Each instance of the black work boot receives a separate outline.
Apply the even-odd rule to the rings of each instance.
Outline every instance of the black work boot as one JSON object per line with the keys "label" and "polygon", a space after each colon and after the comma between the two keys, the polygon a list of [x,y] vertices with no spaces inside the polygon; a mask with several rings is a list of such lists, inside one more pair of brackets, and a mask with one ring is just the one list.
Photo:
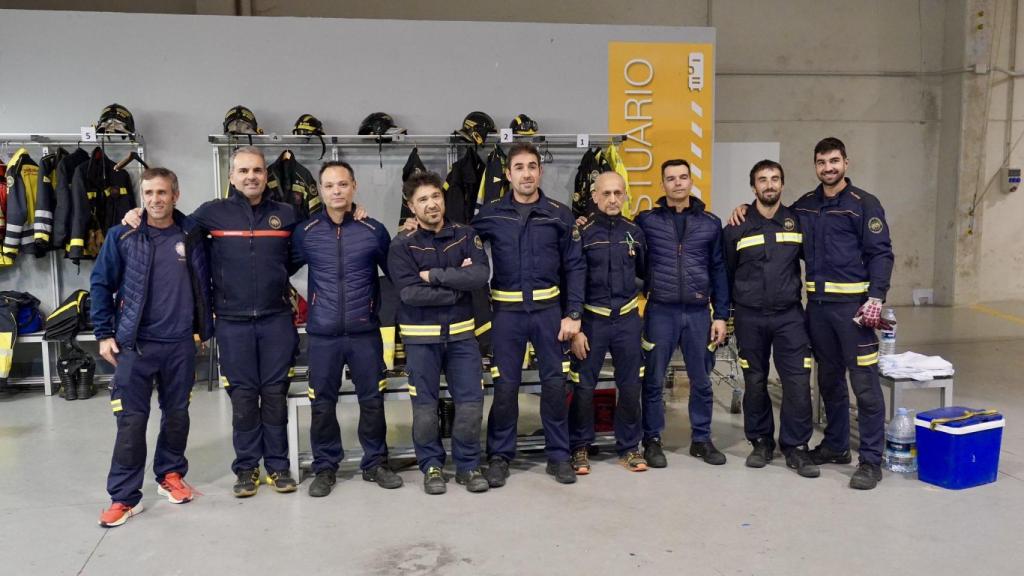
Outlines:
{"label": "black work boot", "polygon": [[96,367],[95,361],[90,358],[88,358],[78,371],[77,392],[78,399],[88,399],[95,395],[96,391],[94,383],[94,379]]}
{"label": "black work boot", "polygon": [[311,497],[325,497],[330,494],[336,482],[336,471],[328,469],[318,472],[309,487],[308,492]]}
{"label": "black work boot", "polygon": [[446,493],[447,487],[446,488],[447,480],[441,468],[436,466],[429,466],[424,475],[423,486],[425,494],[432,495],[438,495]]}
{"label": "black work boot", "polygon": [[278,471],[269,472],[265,482],[275,491],[279,493],[289,493],[297,491],[297,484],[295,480],[292,476],[290,470],[286,469]]}
{"label": "black work boot", "polygon": [[820,476],[820,468],[814,463],[806,446],[800,446],[787,451],[786,454],[786,466],[797,471],[798,475],[808,478],[815,478]]}
{"label": "black work boot", "polygon": [[849,484],[851,488],[861,490],[872,490],[882,479],[882,472],[880,466],[864,462],[860,462],[856,470],[852,476]]}
{"label": "black work boot", "polygon": [[835,451],[831,449],[822,442],[815,448],[809,451],[809,454],[813,463],[818,465],[834,463],[835,464],[849,464],[852,460],[849,449],[842,451]]}
{"label": "black work boot", "polygon": [[378,464],[369,468],[362,470],[362,477],[364,481],[370,482],[374,482],[379,486],[386,489],[395,489],[400,487],[404,484],[402,478],[395,473],[388,467],[384,464]]}
{"label": "black work boot", "polygon": [[710,440],[706,442],[691,442],[690,455],[702,459],[706,463],[713,465],[722,465],[726,463],[726,456],[714,446]]}
{"label": "black work boot", "polygon": [[650,468],[667,468],[667,460],[662,447],[662,442],[659,436],[644,441],[644,458]]}
{"label": "black work boot", "polygon": [[547,474],[555,476],[556,481],[563,484],[574,484],[577,480],[576,473],[570,461],[563,461],[557,462],[549,461],[546,466],[546,470]]}
{"label": "black work boot", "polygon": [[257,493],[260,482],[260,476],[259,467],[247,470],[241,470],[236,473],[236,482],[233,487],[233,495],[237,498],[251,497]]}
{"label": "black work boot", "polygon": [[78,370],[73,366],[71,361],[63,359],[58,362],[58,374],[61,385],[60,387],[65,400],[76,400],[78,396],[77,384],[78,380]]}
{"label": "black work boot", "polygon": [[490,484],[479,467],[472,470],[464,472],[457,472],[455,478],[457,483],[461,485],[465,485],[467,490],[472,493],[479,493],[488,491]]}
{"label": "black work boot", "polygon": [[753,447],[751,452],[746,459],[745,466],[752,468],[763,468],[772,461],[774,454],[774,449],[773,442],[768,438],[758,438],[751,442]]}
{"label": "black work boot", "polygon": [[495,457],[489,460],[487,469],[485,473],[486,478],[489,484],[490,488],[498,488],[504,486],[509,475],[509,463],[503,458],[499,457]]}

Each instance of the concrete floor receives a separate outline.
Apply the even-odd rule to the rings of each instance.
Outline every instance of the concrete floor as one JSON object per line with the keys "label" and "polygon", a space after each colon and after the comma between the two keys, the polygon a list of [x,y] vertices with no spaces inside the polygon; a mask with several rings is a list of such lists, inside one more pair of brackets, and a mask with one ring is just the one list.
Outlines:
{"label": "concrete floor", "polygon": [[[542,456],[517,460],[507,487],[478,496],[452,483],[444,497],[427,497],[420,489],[421,475],[412,467],[401,472],[407,486],[392,492],[361,481],[350,465],[330,498],[313,500],[306,495],[307,481],[296,494],[280,495],[264,489],[253,499],[231,498],[230,406],[224,393],[197,387],[193,404],[189,481],[204,495],[179,507],[159,497],[151,477],[144,488],[146,511],[120,528],[105,530],[96,525],[97,514],[108,504],[104,484],[115,429],[105,396],[75,403],[29,391],[0,404],[0,521],[6,527],[0,539],[0,573],[15,575],[88,574],[289,574],[305,573],[437,575],[478,574],[619,574],[638,568],[645,574],[916,574],[1017,573],[1024,560],[1020,538],[1024,508],[1024,396],[1020,392],[1024,363],[1024,303],[1003,302],[976,308],[898,308],[900,348],[945,356],[956,365],[956,403],[1000,409],[1006,418],[998,482],[966,491],[949,491],[888,473],[877,490],[857,493],[846,486],[854,466],[825,466],[821,479],[799,479],[779,458],[767,469],[751,470],[742,465],[749,448],[743,438],[741,416],[728,414],[729,389],[718,387],[714,439],[730,458],[726,466],[712,467],[690,457],[684,385],[669,395],[668,469],[630,475],[608,455],[599,455],[592,474],[571,487],[559,485],[544,473]],[[408,405],[396,401],[389,409],[391,444],[408,444]],[[938,392],[922,391],[908,396],[912,408],[937,406]],[[524,431],[536,426],[534,399],[523,398]],[[352,448],[353,419],[343,410],[346,445]]]}

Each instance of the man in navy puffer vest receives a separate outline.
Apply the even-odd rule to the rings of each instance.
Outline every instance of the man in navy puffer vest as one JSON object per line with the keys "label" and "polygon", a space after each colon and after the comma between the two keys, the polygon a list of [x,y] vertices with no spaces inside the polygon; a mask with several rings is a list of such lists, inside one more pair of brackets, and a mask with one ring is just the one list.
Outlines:
{"label": "man in navy puffer vest", "polygon": [[156,377],[162,415],[153,466],[159,493],[177,505],[192,500],[192,489],[182,480],[189,468],[184,454],[190,425],[188,410],[194,376],[195,356],[194,333],[204,342],[212,336],[210,277],[202,232],[196,223],[173,208],[179,197],[177,176],[165,168],[149,168],[142,175],[141,188],[146,214],[137,230],[122,225],[110,229],[91,276],[91,314],[101,356],[116,367],[111,390],[111,403],[118,427],[107,486],[113,505],[100,516],[99,524],[105,527],[118,526],[143,510],[141,490],[146,459],[146,432],[153,381]]}
{"label": "man in navy puffer vest", "polygon": [[643,212],[636,217],[636,223],[643,230],[648,246],[645,288],[648,301],[644,314],[645,325],[642,345],[646,353],[643,398],[644,457],[650,467],[661,468],[668,465],[662,448],[661,434],[665,426],[662,393],[667,368],[676,347],[681,347],[690,384],[689,412],[692,434],[690,454],[710,464],[725,464],[725,457],[711,442],[710,430],[713,396],[709,373],[714,361],[713,346],[724,343],[729,307],[728,281],[722,250],[722,227],[720,219],[706,210],[703,201],[690,195],[692,184],[689,162],[674,158],[662,164],[662,180],[665,196],[658,200],[656,208]]}

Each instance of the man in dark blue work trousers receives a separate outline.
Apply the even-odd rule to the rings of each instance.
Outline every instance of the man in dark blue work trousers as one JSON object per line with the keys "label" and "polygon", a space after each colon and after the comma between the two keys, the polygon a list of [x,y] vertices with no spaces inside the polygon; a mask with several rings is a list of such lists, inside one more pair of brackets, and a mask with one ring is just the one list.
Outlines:
{"label": "man in dark blue work trousers", "polygon": [[190,502],[194,491],[183,479],[189,469],[185,453],[190,424],[188,411],[194,379],[195,351],[194,334],[203,342],[212,336],[213,323],[210,298],[210,276],[203,235],[196,222],[174,209],[180,195],[177,176],[169,169],[153,167],[142,172],[140,190],[146,213],[138,229],[118,225],[109,230],[91,276],[91,314],[101,356],[116,367],[111,387],[111,404],[118,426],[107,486],[113,504],[98,519],[103,527],[119,526],[143,510],[141,490],[147,453],[146,430],[155,378],[162,416],[154,459],[154,469],[159,493],[175,504]]}
{"label": "man in dark blue work trousers", "polygon": [[573,468],[578,476],[590,473],[589,448],[595,439],[593,395],[606,355],[611,352],[617,391],[614,421],[616,449],[620,462],[627,470],[638,472],[647,470],[647,464],[638,448],[642,438],[640,377],[643,364],[641,345],[642,321],[639,314],[638,301],[645,265],[646,244],[642,230],[620,213],[628,195],[624,179],[617,172],[604,172],[596,179],[592,196],[596,211],[590,214],[581,229],[583,251],[586,263],[585,301],[582,329],[572,340],[572,351],[578,360],[569,378],[574,382],[570,413],[570,441]]}
{"label": "man in dark blue work trousers", "polygon": [[570,462],[565,375],[569,364],[564,345],[580,330],[585,276],[580,237],[569,208],[545,195],[540,188],[542,173],[540,153],[531,143],[516,143],[509,148],[506,172],[512,192],[483,206],[472,223],[484,241],[490,243],[493,268],[491,296],[493,308],[494,376],[494,397],[487,428],[488,480],[492,488],[503,486],[508,476],[509,463],[515,455],[518,414],[518,397],[522,365],[528,341],[532,343],[537,359],[542,390],[540,411],[545,437],[546,471],[563,484],[575,483],[576,477]]}
{"label": "man in dark blue work trousers", "polygon": [[[881,459],[884,442],[884,399],[879,382],[877,329],[887,327],[881,316],[881,305],[889,289],[894,258],[884,210],[876,197],[855,186],[845,175],[849,164],[844,142],[831,136],[818,142],[814,150],[815,171],[820,183],[816,189],[802,196],[791,206],[802,227],[808,304],[806,318],[812,349],[818,364],[818,386],[824,402],[827,421],[824,440],[809,453],[815,464],[851,463],[849,436],[850,423],[847,372],[856,398],[860,441],[859,463],[850,481],[851,489],[872,490],[882,478]],[[745,210],[736,209],[730,222],[738,221]]]}
{"label": "man in dark blue work trousers", "polygon": [[480,469],[480,435],[483,402],[482,359],[476,338],[472,292],[487,285],[490,270],[481,239],[469,225],[453,223],[446,219],[443,182],[436,173],[419,171],[403,183],[403,196],[417,223],[417,229],[400,233],[391,244],[388,261],[390,276],[402,301],[398,315],[399,328],[405,349],[413,416],[413,439],[418,465],[424,476],[424,491],[428,494],[446,493],[446,479],[443,472],[446,456],[440,437],[438,409],[441,371],[445,374],[448,392],[454,400],[455,414],[452,429],[452,455],[456,465],[456,482],[466,486],[469,492],[486,492],[490,485]]}
{"label": "man in dark blue work trousers", "polygon": [[[233,152],[230,162],[228,198],[205,202],[191,216],[208,234],[213,287],[213,306],[216,317],[215,335],[218,348],[222,383],[231,398],[233,417],[233,441],[236,457],[231,467],[237,478],[232,493],[240,498],[256,495],[260,482],[259,463],[262,458],[267,474],[266,481],[276,492],[295,492],[296,484],[290,473],[287,443],[287,394],[298,338],[292,319],[288,285],[290,239],[297,220],[294,210],[289,204],[274,201],[265,196],[267,185],[266,162],[261,149],[242,146]],[[140,218],[134,210],[124,219],[135,226]]]}
{"label": "man in dark blue work trousers", "polygon": [[308,264],[309,336],[309,396],[312,408],[310,433],[315,477],[309,488],[310,497],[327,497],[336,482],[336,472],[343,457],[340,429],[336,409],[345,365],[349,367],[359,403],[358,437],[363,451],[360,467],[363,479],[389,489],[401,487],[403,480],[388,467],[385,418],[382,392],[386,386],[383,349],[378,312],[380,297],[378,268],[385,272],[390,238],[384,226],[372,218],[354,219],[357,184],[352,167],[342,161],[329,161],[322,165],[319,176],[323,211],[297,227],[292,244],[292,271]]}
{"label": "man in dark blue work trousers", "polygon": [[781,380],[783,392],[780,414],[779,444],[788,466],[804,477],[818,477],[820,472],[809,456],[807,445],[812,433],[810,374],[812,361],[801,301],[800,259],[802,254],[803,234],[796,214],[781,204],[785,174],[781,165],[771,160],[762,160],[754,165],[749,176],[755,199],[747,213],[746,221],[738,226],[728,225],[723,232],[740,365],[746,381],[743,400],[744,432],[753,449],[745,461],[747,467],[762,468],[772,461],[775,447],[772,403],[768,392],[769,358],[773,357]]}
{"label": "man in dark blue work trousers", "polygon": [[724,464],[727,457],[712,444],[711,427],[713,392],[709,376],[714,360],[711,343],[717,346],[724,342],[729,308],[728,280],[721,245],[721,222],[715,215],[705,210],[705,203],[691,195],[692,182],[689,163],[681,158],[664,161],[661,168],[664,197],[658,200],[656,208],[637,214],[636,223],[644,232],[648,247],[645,286],[648,303],[644,313],[645,321],[643,347],[646,353],[643,398],[644,457],[651,468],[667,467],[661,436],[665,426],[663,395],[664,381],[669,363],[676,348],[681,348],[690,385],[689,412],[692,434],[690,454],[714,465]]}

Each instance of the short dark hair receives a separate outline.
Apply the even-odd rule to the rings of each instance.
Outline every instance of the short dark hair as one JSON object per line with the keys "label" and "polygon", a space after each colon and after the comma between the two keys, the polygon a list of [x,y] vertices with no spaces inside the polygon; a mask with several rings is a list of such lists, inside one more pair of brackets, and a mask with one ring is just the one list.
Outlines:
{"label": "short dark hair", "polygon": [[151,180],[157,178],[165,178],[171,182],[172,192],[179,192],[179,185],[177,176],[173,171],[167,168],[153,166],[155,167],[146,168],[142,173],[140,179],[140,186],[142,181]]}
{"label": "short dark hair", "polygon": [[510,164],[513,157],[522,154],[531,154],[536,157],[538,164],[541,164],[541,155],[536,146],[528,142],[517,142],[512,144],[508,151],[507,158]]}
{"label": "short dark hair", "polygon": [[323,173],[328,169],[334,167],[340,167],[346,169],[353,180],[355,180],[354,170],[350,164],[344,161],[338,160],[331,160],[323,163],[320,168],[318,176],[318,180],[322,178]]}
{"label": "short dark hair", "polygon": [[814,155],[815,159],[819,154],[824,154],[829,152],[838,150],[843,158],[846,159],[847,155],[845,144],[840,139],[833,137],[827,137],[817,143],[814,149]]}
{"label": "short dark hair", "polygon": [[402,192],[404,200],[408,202],[421,186],[430,186],[443,191],[443,182],[441,178],[437,173],[429,171],[416,171],[402,184]]}
{"label": "short dark hair", "polygon": [[753,187],[755,180],[755,175],[762,170],[771,169],[775,169],[779,171],[782,184],[784,184],[785,177],[782,165],[772,160],[765,159],[756,163],[752,168],[749,176],[750,186]]}
{"label": "short dark hair", "polygon": [[661,174],[663,178],[665,171],[668,167],[677,166],[684,166],[688,168],[688,172],[692,172],[690,165],[688,161],[684,159],[670,159],[663,162],[661,166]]}

